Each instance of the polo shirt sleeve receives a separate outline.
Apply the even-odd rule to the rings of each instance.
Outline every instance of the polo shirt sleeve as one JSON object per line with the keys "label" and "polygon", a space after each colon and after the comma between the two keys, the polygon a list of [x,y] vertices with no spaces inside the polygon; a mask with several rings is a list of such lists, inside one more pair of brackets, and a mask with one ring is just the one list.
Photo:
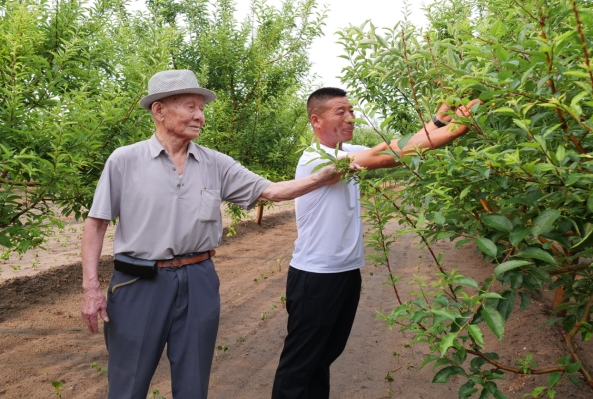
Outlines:
{"label": "polo shirt sleeve", "polygon": [[246,209],[252,209],[256,204],[257,200],[265,189],[272,182],[252,172],[228,156],[224,155],[223,158],[226,165],[222,177],[221,198],[232,203],[240,206]]}
{"label": "polo shirt sleeve", "polygon": [[95,218],[107,220],[114,220],[120,215],[120,203],[122,192],[122,175],[117,165],[117,150],[108,159],[100,178],[95,192],[92,205],[88,216]]}

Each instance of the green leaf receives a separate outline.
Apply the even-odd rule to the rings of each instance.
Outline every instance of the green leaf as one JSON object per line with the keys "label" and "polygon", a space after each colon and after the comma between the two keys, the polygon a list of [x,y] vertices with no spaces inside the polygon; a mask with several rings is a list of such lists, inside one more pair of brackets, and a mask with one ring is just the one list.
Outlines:
{"label": "green leaf", "polygon": [[410,134],[405,135],[399,140],[398,140],[397,144],[400,149],[403,149],[406,145],[409,140],[414,134],[410,133]]}
{"label": "green leaf", "polygon": [[537,238],[541,233],[550,229],[553,225],[555,221],[559,218],[561,214],[561,210],[546,210],[539,215],[533,222],[532,231],[533,236]]}
{"label": "green leaf", "polygon": [[560,145],[557,149],[556,154],[556,159],[559,161],[557,162],[562,162],[566,155],[566,151],[563,145]]}
{"label": "green leaf", "polygon": [[578,249],[580,249],[587,246],[593,242],[593,224],[591,223],[586,223],[584,227],[581,232],[581,240],[576,243],[575,244],[571,249],[573,250]]}
{"label": "green leaf", "polygon": [[505,321],[507,321],[511,314],[514,306],[516,295],[513,291],[507,291],[502,294],[503,298],[498,304],[497,309],[502,316]]}
{"label": "green leaf", "polygon": [[471,324],[466,327],[468,332],[478,345],[484,347],[483,333],[479,327],[479,326],[472,324]]}
{"label": "green leaf", "polygon": [[520,311],[521,311],[525,310],[530,304],[530,298],[527,294],[523,292],[519,292],[520,298],[521,296]]}
{"label": "green leaf", "polygon": [[486,238],[482,237],[479,237],[475,239],[475,241],[477,246],[483,253],[487,255],[487,256],[496,257],[498,251],[496,245],[490,240]]}
{"label": "green leaf", "polygon": [[481,313],[486,323],[491,330],[497,337],[501,341],[504,334],[504,319],[497,310],[486,307],[482,307]]}
{"label": "green leaf", "polygon": [[440,343],[440,348],[441,356],[444,356],[449,348],[453,345],[455,340],[457,336],[457,333],[450,333],[443,337]]}
{"label": "green leaf", "polygon": [[453,321],[455,320],[458,315],[459,314],[444,309],[442,308],[432,308],[434,309],[430,309],[430,312],[436,315],[444,317]]}
{"label": "green leaf", "polygon": [[569,374],[575,373],[580,370],[582,362],[581,364],[580,360],[579,362],[568,364],[570,365],[566,366],[565,372]]}
{"label": "green leaf", "polygon": [[442,369],[435,375],[432,381],[434,383],[445,383],[452,377],[456,375],[466,375],[465,370],[458,366],[450,366]]}
{"label": "green leaf", "polygon": [[467,196],[467,195],[470,191],[472,187],[470,186],[468,186],[460,193],[459,198],[462,199]]}
{"label": "green leaf", "polygon": [[520,267],[533,264],[532,263],[532,262],[517,260],[511,260],[498,265],[495,269],[494,272],[496,276],[498,276],[503,273],[510,270]]}
{"label": "green leaf", "polygon": [[472,239],[466,238],[467,239],[462,239],[456,242],[455,244],[455,248],[461,247],[462,246],[468,243],[473,241]]}
{"label": "green leaf", "polygon": [[500,231],[510,232],[513,228],[511,221],[503,215],[495,214],[491,214],[487,215],[483,215],[482,219],[486,225]]}
{"label": "green leaf", "polygon": [[503,299],[503,298],[500,294],[492,292],[485,292],[487,293],[480,294],[478,297],[478,298],[483,299]]}
{"label": "green leaf", "polygon": [[431,362],[442,358],[438,357],[440,356],[431,355],[427,357],[426,357],[420,366],[419,369],[421,369],[426,365]]}
{"label": "green leaf", "polygon": [[550,274],[546,271],[541,268],[537,267],[529,267],[527,270],[532,276],[541,281],[551,283],[552,281]]}
{"label": "green leaf", "polygon": [[513,256],[524,258],[529,258],[541,260],[552,265],[556,265],[557,263],[555,259],[551,254],[540,248],[536,247],[528,247],[523,249],[518,253]]}
{"label": "green leaf", "polygon": [[562,376],[562,373],[558,372],[553,372],[548,375],[548,383],[550,387],[552,387],[556,385],[560,380]]}
{"label": "green leaf", "polygon": [[444,225],[446,221],[445,217],[439,212],[435,212],[433,216],[434,222],[439,225]]}
{"label": "green leaf", "polygon": [[478,289],[478,283],[473,279],[469,277],[461,276],[457,276],[452,280],[452,284],[459,285],[463,285],[467,286]]}
{"label": "green leaf", "polygon": [[509,237],[509,240],[514,247],[518,247],[521,241],[522,241],[531,234],[531,228],[523,226],[516,226],[511,233]]}
{"label": "green leaf", "polygon": [[496,390],[493,394],[494,398],[497,399],[507,399],[507,398],[500,390]]}
{"label": "green leaf", "polygon": [[475,383],[470,380],[460,387],[458,395],[459,399],[467,399],[474,394],[478,392],[478,388],[474,388]]}

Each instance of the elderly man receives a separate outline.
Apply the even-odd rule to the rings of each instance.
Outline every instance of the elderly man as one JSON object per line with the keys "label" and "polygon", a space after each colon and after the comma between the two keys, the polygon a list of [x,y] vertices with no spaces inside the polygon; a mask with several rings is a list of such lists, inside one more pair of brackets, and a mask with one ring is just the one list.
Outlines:
{"label": "elderly man", "polygon": [[[344,349],[352,327],[359,301],[361,286],[360,268],[364,265],[363,236],[358,187],[352,182],[342,181],[330,187],[321,187],[295,200],[298,234],[288,274],[286,291],[288,318],[287,335],[275,377],[272,395],[272,399],[328,399],[330,390],[330,366],[340,355]],[[445,103],[426,127],[430,134],[430,142],[424,129],[417,132],[401,150],[394,139],[389,146],[385,143],[372,148],[345,144],[353,138],[353,108],[344,91],[336,88],[323,88],[311,93],[306,106],[314,134],[323,150],[333,154],[337,146],[341,157],[350,157],[361,167],[372,169],[398,166],[399,162],[391,155],[379,153],[391,149],[403,156],[420,148],[439,147],[445,145],[466,132],[469,128],[458,121],[452,121]],[[296,177],[309,176],[317,165],[324,162],[315,152],[305,151],[298,162]],[[468,109],[480,100],[474,100],[456,111],[457,115],[469,116]],[[451,121],[451,126],[444,125]]]}
{"label": "elderly man", "polygon": [[[156,129],[151,139],[117,149],[108,159],[97,187],[89,216],[85,222],[82,244],[83,289],[82,318],[92,333],[98,331],[97,315],[103,319],[108,356],[109,399],[146,399],[150,382],[166,344],[171,368],[173,398],[206,399],[209,379],[219,321],[220,306],[219,281],[211,259],[222,235],[220,204],[223,199],[250,209],[258,200],[279,201],[291,199],[315,189],[337,182],[340,177],[332,168],[325,168],[320,173],[288,182],[273,183],[247,170],[228,156],[193,144],[205,122],[204,105],[216,98],[214,93],[199,86],[192,71],[183,70],[157,72],[149,81],[149,94],[140,101],[141,106],[151,112]],[[107,300],[101,291],[98,278],[98,264],[105,232],[109,221],[119,218],[114,240],[115,268],[108,290]]]}

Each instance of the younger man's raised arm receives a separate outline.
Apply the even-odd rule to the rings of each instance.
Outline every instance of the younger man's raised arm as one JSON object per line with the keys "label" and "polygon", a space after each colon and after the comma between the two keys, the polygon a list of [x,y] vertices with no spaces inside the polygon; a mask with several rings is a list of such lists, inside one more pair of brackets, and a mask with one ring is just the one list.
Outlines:
{"label": "younger man's raised arm", "polygon": [[[426,129],[422,128],[413,136],[408,141],[404,148],[400,149],[397,144],[399,140],[392,140],[390,144],[382,143],[370,149],[358,152],[349,153],[349,156],[356,164],[369,170],[392,167],[400,165],[400,164],[393,155],[383,154],[377,154],[383,151],[393,150],[401,156],[404,156],[418,149],[431,148],[431,143],[436,148],[446,145],[467,132],[469,128],[461,122],[457,121],[453,118],[449,124],[439,128],[432,121],[427,124]],[[478,99],[474,99],[466,106],[459,107],[456,111],[456,115],[466,117],[470,115],[470,110],[473,105],[482,101]],[[440,107],[437,115],[442,114],[438,117],[445,119],[443,116],[448,108],[446,105]],[[429,131],[430,141],[428,139],[426,131]]]}

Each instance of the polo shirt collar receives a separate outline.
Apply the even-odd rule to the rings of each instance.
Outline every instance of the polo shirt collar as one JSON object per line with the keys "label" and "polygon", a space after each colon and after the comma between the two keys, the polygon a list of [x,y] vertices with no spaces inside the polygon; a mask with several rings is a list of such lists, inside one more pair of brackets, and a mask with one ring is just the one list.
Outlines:
{"label": "polo shirt collar", "polygon": [[[165,150],[164,148],[156,136],[156,133],[151,136],[148,142],[151,155],[152,158],[156,158]],[[199,160],[198,153],[198,145],[191,141],[188,146],[188,154],[191,154],[197,162]]]}
{"label": "polo shirt collar", "polygon": [[148,142],[151,155],[152,158],[155,158],[159,156],[161,152],[165,151],[164,147],[162,145],[156,136],[155,132],[151,137]]}
{"label": "polo shirt collar", "polygon": [[198,151],[198,145],[196,144],[193,141],[189,143],[188,148],[188,154],[191,154],[197,162],[198,160],[199,162]]}

